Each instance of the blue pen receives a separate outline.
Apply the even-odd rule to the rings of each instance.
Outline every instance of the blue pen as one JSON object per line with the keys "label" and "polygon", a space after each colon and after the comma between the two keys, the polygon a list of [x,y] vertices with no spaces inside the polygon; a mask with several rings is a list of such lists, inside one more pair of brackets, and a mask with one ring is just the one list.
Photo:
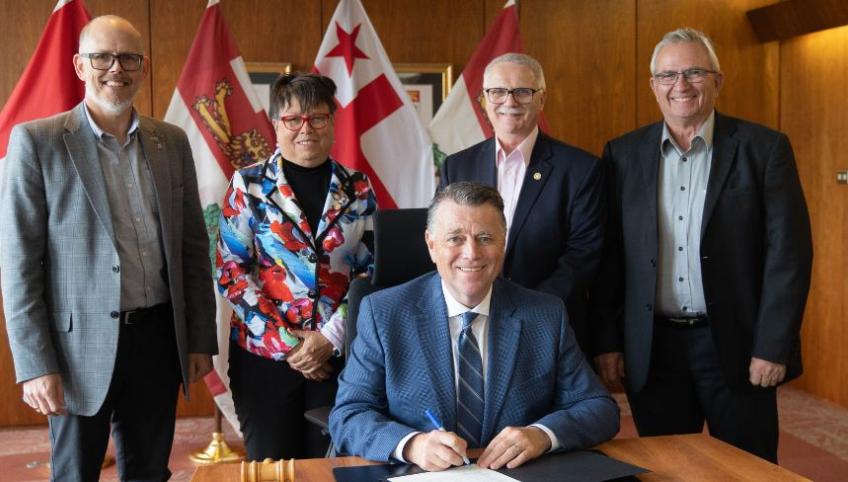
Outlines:
{"label": "blue pen", "polygon": [[[425,410],[425,414],[428,418],[436,430],[444,432],[446,431],[443,425],[433,413],[430,409]],[[462,457],[465,465],[470,465],[471,463],[467,456],[463,455]]]}

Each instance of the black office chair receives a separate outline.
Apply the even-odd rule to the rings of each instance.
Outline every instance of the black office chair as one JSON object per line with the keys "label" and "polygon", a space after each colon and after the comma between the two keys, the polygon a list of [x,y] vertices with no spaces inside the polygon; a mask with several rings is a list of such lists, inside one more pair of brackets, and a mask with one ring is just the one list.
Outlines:
{"label": "black office chair", "polygon": [[[426,228],[427,209],[422,208],[377,211],[374,217],[374,272],[371,279],[361,278],[354,279],[349,286],[348,297],[348,317],[346,321],[345,342],[345,357],[349,354],[351,344],[357,333],[356,323],[360,303],[365,296],[381,289],[397,285],[412,279],[435,269],[424,240],[424,232]],[[331,406],[312,409],[304,413],[305,418],[322,429],[322,433],[329,435],[328,419]],[[335,446],[331,443],[327,453],[328,457],[335,455]]]}

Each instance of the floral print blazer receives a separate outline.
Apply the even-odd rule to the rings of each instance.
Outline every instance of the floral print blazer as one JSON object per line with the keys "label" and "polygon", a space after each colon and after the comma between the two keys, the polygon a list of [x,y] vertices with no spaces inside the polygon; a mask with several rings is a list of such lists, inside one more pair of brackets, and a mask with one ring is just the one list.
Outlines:
{"label": "floral print blazer", "polygon": [[216,262],[217,287],[222,295],[234,307],[229,338],[247,351],[274,360],[284,360],[287,352],[300,342],[288,329],[320,330],[339,351],[343,346],[348,287],[353,276],[372,273],[373,256],[362,240],[365,232],[374,230],[372,216],[376,209],[376,200],[367,177],[330,159],[332,167],[331,181],[317,233],[313,233],[283,174],[281,154],[278,150],[270,159],[241,169],[234,173],[224,199],[219,227]]}

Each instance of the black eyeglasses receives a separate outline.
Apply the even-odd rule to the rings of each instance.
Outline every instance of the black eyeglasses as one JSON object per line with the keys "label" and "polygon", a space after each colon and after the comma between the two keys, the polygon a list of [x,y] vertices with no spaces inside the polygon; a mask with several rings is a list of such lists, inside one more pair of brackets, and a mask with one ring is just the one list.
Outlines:
{"label": "black eyeglasses", "polygon": [[665,71],[657,73],[653,75],[654,79],[661,85],[675,85],[677,82],[681,75],[687,83],[694,84],[701,83],[705,81],[708,75],[717,73],[717,71],[709,70],[701,68],[690,68],[683,71]]}
{"label": "black eyeglasses", "polygon": [[280,120],[286,128],[293,131],[297,131],[301,129],[305,122],[308,122],[311,127],[316,130],[325,128],[329,123],[332,116],[331,114],[316,114],[312,115],[291,115],[281,116]]}
{"label": "black eyeglasses", "polygon": [[544,89],[520,88],[511,89],[501,88],[488,88],[483,90],[485,91],[487,101],[494,104],[500,104],[506,102],[508,96],[511,94],[516,102],[524,104],[531,102],[533,97],[536,92],[544,91]]}
{"label": "black eyeglasses", "polygon": [[130,53],[122,53],[114,54],[106,52],[97,52],[93,53],[80,53],[79,55],[90,60],[91,67],[97,70],[109,70],[113,65],[117,59],[121,68],[126,71],[136,71],[141,68],[144,56],[142,54]]}

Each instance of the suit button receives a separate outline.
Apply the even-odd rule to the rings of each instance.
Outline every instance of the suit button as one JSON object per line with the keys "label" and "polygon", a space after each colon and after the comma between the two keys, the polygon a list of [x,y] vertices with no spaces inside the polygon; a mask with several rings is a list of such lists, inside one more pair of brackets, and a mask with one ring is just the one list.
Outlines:
{"label": "suit button", "polygon": [[314,290],[309,290],[308,293],[309,298],[314,298],[317,296],[317,292]]}
{"label": "suit button", "polygon": [[120,317],[120,312],[118,311],[112,311],[110,314],[111,318],[116,319]]}
{"label": "suit button", "polygon": [[652,311],[652,304],[646,304],[646,307],[647,311]]}
{"label": "suit button", "polygon": [[657,263],[656,264],[656,259],[651,259],[650,262],[652,267],[656,267]]}
{"label": "suit button", "polygon": [[119,273],[120,271],[120,266],[116,265],[112,267],[112,271],[115,273]]}
{"label": "suit button", "polygon": [[311,253],[308,258],[309,262],[313,263],[317,262],[318,258],[316,254],[315,253]]}

